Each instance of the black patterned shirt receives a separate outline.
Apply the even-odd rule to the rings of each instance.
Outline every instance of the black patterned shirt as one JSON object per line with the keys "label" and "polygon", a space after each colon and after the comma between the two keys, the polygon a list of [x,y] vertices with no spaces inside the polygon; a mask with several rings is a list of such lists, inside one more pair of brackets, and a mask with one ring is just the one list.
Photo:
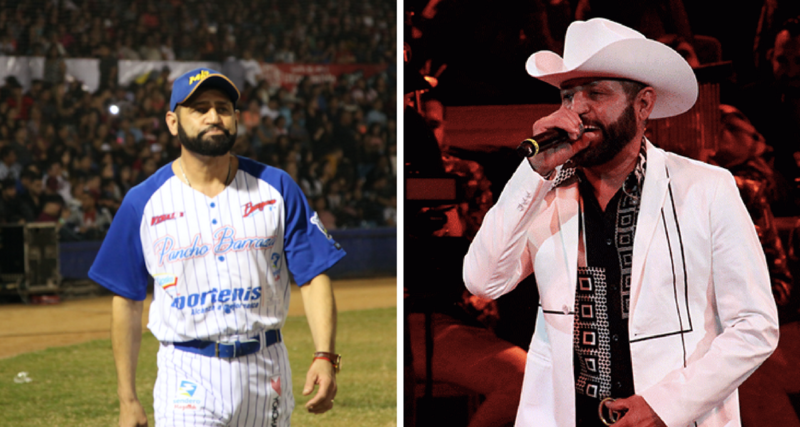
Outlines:
{"label": "black patterned shirt", "polygon": [[597,413],[598,404],[604,397],[625,398],[634,394],[632,367],[628,337],[628,325],[632,260],[634,236],[646,166],[646,151],[643,139],[637,164],[625,181],[622,187],[613,197],[603,212],[594,194],[594,189],[578,168],[568,173],[577,178],[582,205],[583,229],[586,245],[586,256],[585,267],[579,267],[575,306],[574,352],[575,360],[576,410],[578,426],[601,425]]}

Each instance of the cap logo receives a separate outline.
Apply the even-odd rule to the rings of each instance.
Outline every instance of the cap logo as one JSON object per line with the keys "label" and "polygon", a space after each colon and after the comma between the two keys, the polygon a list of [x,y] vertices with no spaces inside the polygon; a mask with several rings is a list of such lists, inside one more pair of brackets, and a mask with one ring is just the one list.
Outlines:
{"label": "cap logo", "polygon": [[196,82],[199,82],[203,80],[208,77],[210,73],[208,71],[204,70],[199,73],[189,78],[189,85],[191,85]]}

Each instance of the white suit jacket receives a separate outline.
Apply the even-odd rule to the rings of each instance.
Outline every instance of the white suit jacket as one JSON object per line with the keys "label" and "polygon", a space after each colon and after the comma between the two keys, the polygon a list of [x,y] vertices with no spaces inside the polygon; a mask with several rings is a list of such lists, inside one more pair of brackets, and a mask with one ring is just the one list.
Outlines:
{"label": "white suit jacket", "polygon": [[[646,172],[634,241],[629,334],[635,393],[642,396],[668,426],[740,426],[737,387],[772,353],[778,341],[778,322],[765,257],[752,222],[741,199],[732,176],[728,171],[657,149],[648,140]],[[464,281],[473,294],[494,299],[510,291],[523,279],[534,272],[541,297],[535,331],[528,353],[523,389],[516,422],[517,426],[570,427],[575,425],[573,362],[573,312],[577,276],[579,191],[576,179],[557,186],[537,174],[524,159],[487,215],[466,256],[464,266]]]}

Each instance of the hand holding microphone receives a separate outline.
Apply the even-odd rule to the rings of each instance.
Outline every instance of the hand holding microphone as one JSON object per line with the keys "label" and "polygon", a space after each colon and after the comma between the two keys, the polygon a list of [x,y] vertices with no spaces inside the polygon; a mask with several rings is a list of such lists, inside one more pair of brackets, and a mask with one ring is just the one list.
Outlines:
{"label": "hand holding microphone", "polygon": [[[557,128],[553,128],[540,133],[523,141],[517,148],[517,152],[520,157],[531,157],[536,155],[540,152],[562,143],[574,141],[569,136],[566,131]],[[581,129],[578,139],[579,139],[583,132],[582,124]]]}
{"label": "hand holding microphone", "polygon": [[547,176],[558,166],[563,164],[577,153],[588,147],[590,141],[581,139],[585,130],[581,117],[567,108],[561,108],[552,114],[542,118],[533,125],[533,137],[523,141],[517,149],[518,154],[527,158],[534,170],[543,176]]}

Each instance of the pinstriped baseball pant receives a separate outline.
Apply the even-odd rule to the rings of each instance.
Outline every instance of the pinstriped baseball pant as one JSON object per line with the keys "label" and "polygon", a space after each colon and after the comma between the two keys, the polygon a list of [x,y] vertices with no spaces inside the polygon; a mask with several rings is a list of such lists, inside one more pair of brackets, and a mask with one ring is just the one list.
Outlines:
{"label": "pinstriped baseball pant", "polygon": [[280,342],[251,355],[228,359],[204,356],[182,351],[169,344],[161,344],[157,357],[158,373],[154,390],[154,407],[156,426],[230,426],[253,427],[288,427],[294,404],[291,381],[291,375],[286,347]]}

